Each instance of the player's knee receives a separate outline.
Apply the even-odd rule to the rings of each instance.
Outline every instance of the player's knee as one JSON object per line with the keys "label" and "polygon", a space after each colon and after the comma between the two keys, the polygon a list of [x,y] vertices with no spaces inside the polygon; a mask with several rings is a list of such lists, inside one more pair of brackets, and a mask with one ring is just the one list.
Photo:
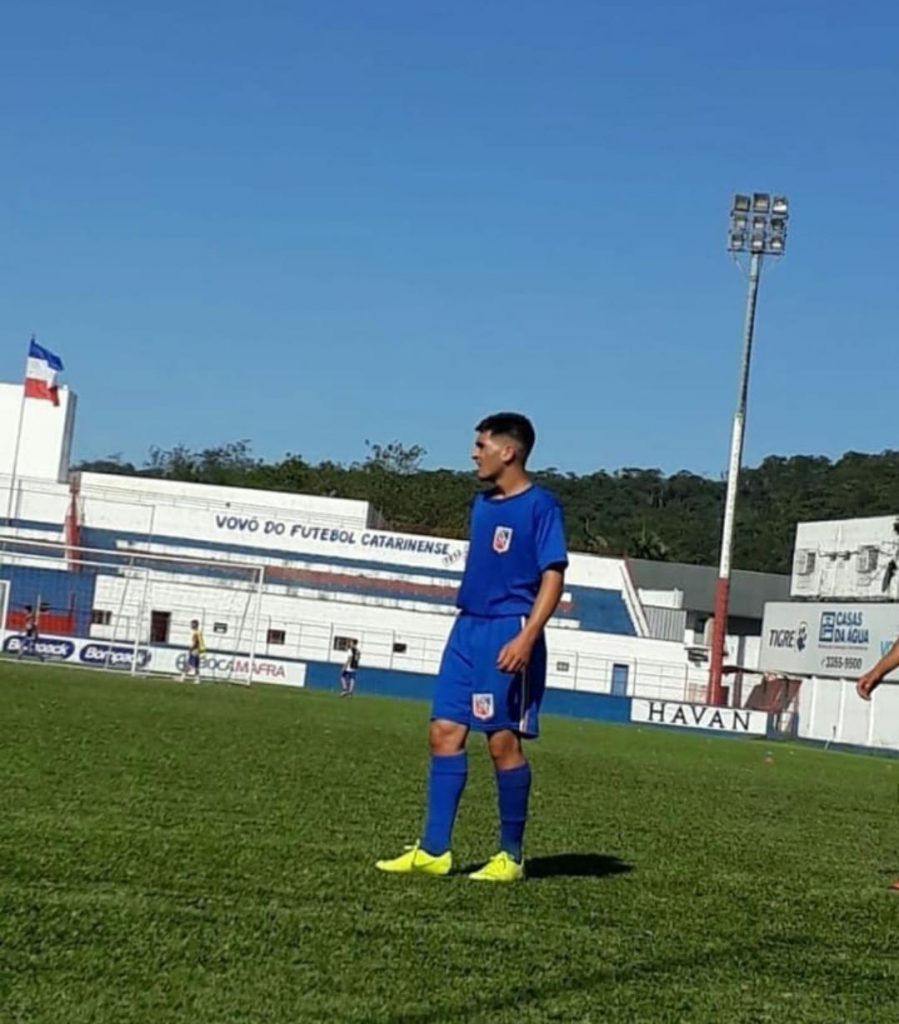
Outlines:
{"label": "player's knee", "polygon": [[431,755],[448,756],[461,752],[464,748],[466,735],[466,728],[456,723],[439,720],[435,720],[430,723],[429,734],[429,743]]}
{"label": "player's knee", "polygon": [[517,768],[526,762],[519,735],[511,731],[502,731],[490,735],[488,741],[488,748],[495,767],[499,770],[508,770]]}

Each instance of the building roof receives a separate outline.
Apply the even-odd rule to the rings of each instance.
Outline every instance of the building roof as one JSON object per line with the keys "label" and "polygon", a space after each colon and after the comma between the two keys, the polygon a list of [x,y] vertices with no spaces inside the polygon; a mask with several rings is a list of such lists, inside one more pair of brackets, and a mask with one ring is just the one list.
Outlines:
{"label": "building roof", "polygon": [[[714,567],[631,558],[628,563],[637,587],[646,590],[681,590],[684,594],[683,607],[689,611],[713,614],[718,570]],[[732,570],[728,616],[761,620],[765,602],[790,600],[790,576],[741,570]]]}

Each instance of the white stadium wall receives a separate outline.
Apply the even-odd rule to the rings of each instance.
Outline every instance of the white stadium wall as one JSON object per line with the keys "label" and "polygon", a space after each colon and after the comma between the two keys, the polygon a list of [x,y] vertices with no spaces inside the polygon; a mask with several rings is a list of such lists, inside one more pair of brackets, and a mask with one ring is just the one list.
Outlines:
{"label": "white stadium wall", "polygon": [[[364,666],[435,675],[453,619],[452,608],[417,611],[274,593],[267,587],[257,616],[255,590],[215,587],[198,580],[152,578],[147,585],[141,576],[129,580],[113,576],[99,576],[94,607],[109,613],[119,627],[93,625],[90,634],[98,639],[125,641],[133,637],[132,621],[147,620],[151,611],[159,609],[172,613],[171,644],[187,645],[191,617],[201,619],[208,645],[227,650],[248,648],[255,637],[259,654],[297,660],[341,662],[345,656],[333,643],[341,635],[359,640]],[[547,629],[549,686],[595,693],[611,693],[614,667],[626,666],[630,692],[653,698],[703,699],[708,671],[686,661],[681,644],[634,637],[592,633],[558,626]],[[283,634],[283,643],[268,643],[272,630]],[[227,630],[217,635],[216,622]]]}
{"label": "white stadium wall", "polygon": [[899,561],[898,517],[894,515],[827,521],[805,522],[797,525],[791,581],[792,602],[777,602],[766,605],[759,659],[760,667],[770,673],[802,680],[798,700],[798,735],[805,739],[885,750],[899,750],[899,673],[893,673],[867,703],[858,697],[855,687],[858,676],[872,667],[899,636],[899,580],[896,565]]}
{"label": "white stadium wall", "polygon": [[[461,577],[468,545],[458,540],[398,534],[368,527],[375,515],[367,503],[97,474],[80,474],[73,494],[66,486],[45,483],[22,492],[23,523],[12,530],[0,530],[24,540],[59,544],[65,535],[64,519],[76,507],[84,559],[105,558],[103,551],[113,552],[120,565],[132,555],[177,559],[177,574],[154,573],[143,593],[146,572],[97,574],[93,604],[101,619],[89,627],[91,637],[130,641],[139,622],[142,643],[153,610],[171,613],[171,644],[186,643],[189,619],[201,618],[211,644],[216,620],[228,631],[221,639],[225,650],[248,646],[255,636],[260,652],[287,658],[336,661],[343,657],[333,646],[333,636],[345,633],[360,638],[369,665],[434,675],[453,616],[453,593]],[[600,693],[611,692],[613,673],[627,673],[627,693],[678,700],[704,700],[708,665],[690,659],[683,643],[648,638],[644,612],[625,560],[576,554],[571,556],[563,608],[548,628],[550,686]],[[600,595],[616,596],[628,628],[592,628],[581,620],[583,607]],[[191,577],[190,564],[200,558],[245,572],[240,586]],[[249,590],[261,566],[268,573],[260,604]],[[46,564],[47,555],[38,548],[18,561],[36,568]],[[278,583],[278,574],[303,576],[302,586]],[[270,629],[284,633],[284,644],[267,644]],[[393,587],[396,597],[379,591]]]}
{"label": "white stadium wall", "polygon": [[899,751],[899,684],[885,683],[873,693],[872,701],[866,702],[857,697],[855,680],[821,678],[815,676],[803,680],[799,693],[799,716],[798,735],[803,739],[882,750]]}
{"label": "white stadium wall", "polygon": [[59,541],[63,540],[65,520],[71,501],[68,485],[40,479],[34,479],[17,474],[14,482],[9,476],[0,476],[0,518],[6,518],[10,501],[13,513],[9,518],[15,520],[14,527],[3,527],[0,534],[23,538]]}
{"label": "white stadium wall", "polygon": [[[769,672],[779,672],[795,676],[817,676],[837,678],[856,677],[874,666],[899,637],[899,605],[892,602],[871,603],[773,602],[766,605],[758,667]],[[890,679],[899,679],[898,671],[891,674]]]}
{"label": "white stadium wall", "polygon": [[[90,473],[79,473],[78,486],[84,522],[88,525],[151,535],[170,533],[174,536],[211,540],[216,533],[250,536],[249,524],[260,521],[263,528],[266,521],[300,521],[311,526],[325,526],[348,529],[362,529],[375,525],[375,515],[369,503],[363,501],[137,477]],[[216,514],[237,519],[244,524],[228,528],[217,524]],[[273,537],[261,532],[267,546],[273,546]]]}
{"label": "white stadium wall", "polygon": [[899,605],[892,602],[793,602],[770,602],[765,609],[758,666],[767,673],[802,680],[799,691],[798,734],[801,738],[899,751],[899,669],[891,674],[869,703],[858,698],[854,684],[860,675],[872,667],[899,637]]}
{"label": "white stadium wall", "polygon": [[797,526],[791,581],[791,596],[801,599],[899,600],[899,572],[887,573],[890,560],[899,562],[899,535],[896,530],[897,515],[865,518],[802,523]]}
{"label": "white stadium wall", "polygon": [[657,590],[653,589],[639,588],[638,593],[640,600],[646,605],[676,609],[683,609],[684,592],[678,589],[668,590]]}
{"label": "white stadium wall", "polygon": [[[77,397],[66,388],[59,388],[59,406],[49,401],[23,397],[24,387],[20,384],[0,383],[0,475],[5,478],[12,476],[15,465],[16,476],[38,480],[63,481],[67,479]],[[18,460],[15,454],[18,437]],[[1,514],[6,515],[6,503]]]}
{"label": "white stadium wall", "polygon": [[[210,647],[234,651],[254,649],[270,658],[333,662],[344,658],[334,641],[344,634],[361,640],[365,665],[433,676],[454,614],[453,602],[467,554],[467,543],[456,539],[399,534],[385,529],[377,511],[364,501],[93,473],[68,474],[75,407],[75,394],[61,388],[59,404],[22,399],[21,385],[0,385],[0,425],[16,424],[24,408],[21,452],[13,482],[14,430],[0,430],[0,516],[13,520],[0,528],[6,550],[0,557],[0,571],[12,583],[7,633],[19,629],[26,597],[51,606],[46,618],[64,631],[93,640],[149,644],[153,612],[170,616],[169,645],[185,645],[190,618],[201,618]],[[691,660],[684,643],[652,639],[641,599],[625,560],[572,553],[562,604],[548,631],[550,686],[607,694],[627,676],[627,692],[654,699],[703,700],[708,665]],[[676,605],[680,597],[657,593],[658,603]],[[31,573],[26,582],[12,577],[20,569]]]}
{"label": "white stadium wall", "polygon": [[[372,528],[375,515],[368,503],[331,498],[86,473],[80,475],[79,499],[82,527],[132,535],[144,550],[148,541],[159,554],[201,554],[199,546],[215,545],[247,552],[243,557],[267,554],[325,557],[339,561],[365,561],[445,573],[449,577],[459,578],[464,564],[468,543],[454,539],[403,534]],[[618,591],[645,634],[642,606],[624,560],[573,553],[567,577],[568,583]],[[117,544],[122,550],[129,541],[120,539]]]}

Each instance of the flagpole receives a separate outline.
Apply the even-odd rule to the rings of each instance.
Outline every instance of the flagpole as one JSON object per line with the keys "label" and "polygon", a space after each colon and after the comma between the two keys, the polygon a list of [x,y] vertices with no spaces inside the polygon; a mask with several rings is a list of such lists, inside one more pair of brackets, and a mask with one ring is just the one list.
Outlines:
{"label": "flagpole", "polygon": [[[24,418],[26,395],[26,383],[28,368],[28,362],[26,357],[26,372],[22,385],[22,392],[14,452],[10,481],[7,512],[7,519],[10,525],[12,524],[12,509],[20,449],[21,438]],[[32,336],[32,342],[36,338]]]}

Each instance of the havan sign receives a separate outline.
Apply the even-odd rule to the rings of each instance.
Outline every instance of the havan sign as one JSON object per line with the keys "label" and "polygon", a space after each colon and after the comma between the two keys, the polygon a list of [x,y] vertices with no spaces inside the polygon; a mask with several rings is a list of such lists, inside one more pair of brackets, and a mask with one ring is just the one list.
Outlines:
{"label": "havan sign", "polygon": [[640,699],[634,698],[631,707],[631,721],[691,729],[709,730],[749,735],[765,735],[767,730],[767,713],[737,708],[723,708],[687,703]]}

